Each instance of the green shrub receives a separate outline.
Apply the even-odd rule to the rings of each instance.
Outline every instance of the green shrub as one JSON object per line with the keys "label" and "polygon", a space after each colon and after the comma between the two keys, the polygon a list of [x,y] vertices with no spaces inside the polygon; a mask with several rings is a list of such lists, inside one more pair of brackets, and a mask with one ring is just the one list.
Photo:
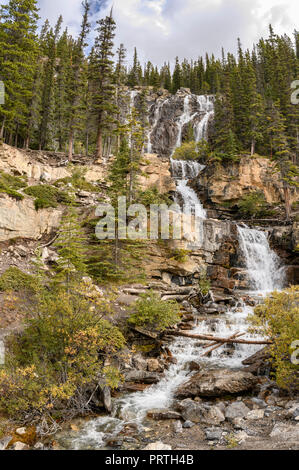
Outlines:
{"label": "green shrub", "polygon": [[0,193],[5,193],[17,200],[21,200],[25,197],[22,194],[17,191],[18,190],[23,188],[26,187],[26,182],[24,177],[18,177],[2,172],[0,172]]}
{"label": "green shrub", "polygon": [[60,204],[71,204],[72,200],[68,193],[58,189],[56,187],[48,185],[36,185],[38,186],[33,186],[26,188],[24,192],[28,195],[35,198],[35,206],[36,210],[47,208],[56,208]]}
{"label": "green shrub", "polygon": [[10,416],[19,420],[29,421],[46,417],[62,419],[89,411],[88,404],[92,391],[96,389],[99,378],[104,378],[108,386],[116,387],[120,379],[120,375],[117,370],[104,364],[107,357],[115,355],[126,343],[121,331],[103,318],[103,312],[98,304],[84,298],[81,294],[74,292],[68,293],[63,289],[53,292],[44,292],[36,303],[30,308],[23,332],[9,337],[5,367],[0,373],[0,410]]}
{"label": "green shrub", "polygon": [[205,161],[207,159],[209,152],[209,147],[208,142],[204,141],[197,143],[194,141],[189,141],[191,142],[186,142],[181,145],[181,147],[177,148],[172,158],[178,160],[198,160],[200,159]]}
{"label": "green shrub", "polygon": [[68,177],[58,180],[55,182],[55,186],[59,186],[61,183],[67,185],[65,184],[71,183],[74,188],[80,190],[82,190],[90,192],[96,192],[100,189],[96,185],[90,182],[86,181],[85,176],[86,170],[83,168],[74,168],[72,172],[72,176]]}
{"label": "green shrub", "polygon": [[25,273],[15,267],[11,267],[4,272],[0,278],[0,291],[8,292],[9,291],[14,291],[16,292],[24,290],[34,290],[37,283],[36,278],[33,276]]}
{"label": "green shrub", "polygon": [[142,204],[146,207],[148,207],[153,204],[159,205],[163,204],[167,204],[168,205],[172,203],[167,195],[168,194],[161,194],[156,186],[153,187],[148,189],[144,191],[140,191],[137,200],[138,203]]}
{"label": "green shrub", "polygon": [[269,211],[267,209],[267,203],[263,192],[256,192],[245,195],[239,203],[238,206],[240,214],[245,217],[258,218],[269,214]]}
{"label": "green shrub", "polygon": [[[270,338],[274,342],[270,347],[271,355],[277,383],[281,388],[298,391],[299,389],[299,367],[292,358],[294,344],[299,341],[299,286],[288,288],[282,292],[275,292],[267,297],[263,305],[256,307],[254,314],[249,319],[254,326],[256,331]],[[295,359],[298,359],[298,353]]]}
{"label": "green shrub", "polygon": [[180,307],[176,301],[162,301],[156,293],[150,290],[149,293],[143,294],[139,297],[142,297],[137,301],[133,312],[128,320],[129,324],[136,326],[149,328],[159,332],[162,332],[171,326],[177,324],[180,319]]}
{"label": "green shrub", "polygon": [[177,248],[177,249],[172,250],[171,254],[170,255],[171,259],[173,259],[178,262],[184,263],[184,262],[188,261],[188,257],[190,253],[190,250],[186,250]]}
{"label": "green shrub", "polygon": [[211,282],[207,275],[207,271],[206,268],[201,269],[201,270],[199,282],[199,289],[202,295],[205,296],[210,292],[211,286]]}

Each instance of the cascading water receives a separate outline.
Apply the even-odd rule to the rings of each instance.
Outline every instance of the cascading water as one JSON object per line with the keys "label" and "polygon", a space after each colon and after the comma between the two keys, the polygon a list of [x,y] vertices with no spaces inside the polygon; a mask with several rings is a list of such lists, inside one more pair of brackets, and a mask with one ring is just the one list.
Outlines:
{"label": "cascading water", "polygon": [[152,145],[151,139],[154,132],[155,131],[158,124],[159,120],[161,116],[161,111],[163,107],[167,101],[162,101],[160,100],[155,106],[154,117],[153,122],[149,130],[147,139],[148,141],[147,149],[147,153],[151,154],[153,150]]}
{"label": "cascading water", "polygon": [[264,232],[246,227],[238,227],[239,240],[241,249],[244,256],[249,279],[254,290],[266,293],[282,289],[285,282],[285,272],[280,259],[273,250],[271,250],[266,234]]}
{"label": "cascading water", "polygon": [[195,129],[195,140],[197,143],[202,140],[207,140],[208,138],[208,124],[211,117],[213,116],[214,112],[214,104],[211,97],[209,96],[198,96],[197,98],[199,106],[200,106],[201,113],[204,113],[204,117],[202,118],[198,124]]}
{"label": "cascading water", "polygon": [[182,200],[184,205],[184,210],[187,212],[192,211],[190,212],[196,213],[197,216],[203,219],[207,219],[207,214],[203,207],[201,202],[198,197],[196,193],[188,184],[190,179],[196,178],[205,167],[197,162],[177,160],[171,159],[171,167],[173,176],[176,181],[176,191],[175,202],[180,205],[180,200]]}
{"label": "cascading water", "polygon": [[[165,372],[160,382],[147,388],[145,391],[128,394],[114,401],[114,411],[111,417],[101,417],[90,421],[77,433],[76,437],[68,435],[60,438],[62,447],[76,449],[103,449],[107,440],[119,434],[124,428],[126,424],[133,424],[142,429],[142,423],[149,409],[156,408],[167,408],[172,405],[175,390],[192,375],[188,366],[191,361],[195,361],[207,367],[219,367],[240,368],[244,359],[259,350],[262,346],[241,344],[233,345],[226,345],[214,351],[208,357],[202,358],[203,349],[199,347],[197,340],[188,338],[176,338],[169,348],[176,361]],[[238,227],[239,244],[246,266],[253,290],[260,294],[282,288],[284,281],[284,272],[279,259],[275,253],[271,250],[265,233],[257,230],[252,230],[246,227]],[[227,314],[200,321],[193,331],[194,334],[210,334],[223,337],[229,337],[238,332],[245,332],[247,328],[247,317],[252,311],[252,307],[246,307],[241,299],[239,304],[230,310]],[[206,218],[206,212],[203,208],[194,190],[188,186],[189,180],[197,177],[204,167],[196,162],[171,160],[172,173],[177,185],[177,200],[181,199],[185,205],[190,206],[196,205],[202,209],[201,217]],[[204,119],[200,121],[197,130],[197,140],[203,139],[206,131],[205,125],[208,121],[208,114],[213,112],[212,107],[208,110],[209,100],[201,98],[199,101],[201,108],[205,113]],[[184,112],[179,121],[180,129],[177,144],[181,139],[183,126],[191,116],[189,104],[190,97],[186,96],[184,104]],[[163,102],[162,100],[155,111],[154,127],[158,122]],[[247,334],[242,339],[250,339],[251,335]],[[148,147],[151,151],[151,142]]]}

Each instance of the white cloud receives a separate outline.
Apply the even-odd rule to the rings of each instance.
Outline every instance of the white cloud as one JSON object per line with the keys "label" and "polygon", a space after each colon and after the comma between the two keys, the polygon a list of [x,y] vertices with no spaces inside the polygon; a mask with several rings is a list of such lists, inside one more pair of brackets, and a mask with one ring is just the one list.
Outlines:
{"label": "white cloud", "polygon": [[[249,47],[261,37],[268,35],[268,24],[272,24],[276,32],[280,34],[285,33],[291,35],[296,26],[295,22],[299,15],[299,2],[295,0],[112,0],[92,0],[94,21],[109,11],[112,3],[114,4],[114,15],[117,22],[117,43],[123,42],[131,56],[135,45],[142,61],[150,60],[161,65],[165,60],[173,61],[176,55],[180,57],[195,58],[208,52],[220,56],[222,46],[227,51],[235,51],[238,36],[245,48]],[[42,19],[48,17],[51,23],[55,23],[57,16],[61,13],[71,33],[78,31],[81,21],[81,0],[39,0]],[[94,12],[104,3],[101,11]]]}

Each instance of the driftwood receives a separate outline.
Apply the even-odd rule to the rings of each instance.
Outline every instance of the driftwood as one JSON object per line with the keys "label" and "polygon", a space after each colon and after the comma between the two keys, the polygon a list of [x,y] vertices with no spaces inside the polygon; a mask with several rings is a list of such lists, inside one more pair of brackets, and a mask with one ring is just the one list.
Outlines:
{"label": "driftwood", "polygon": [[250,344],[263,345],[272,344],[272,341],[268,340],[245,340],[233,338],[221,338],[210,335],[202,335],[189,333],[181,331],[168,331],[168,335],[185,337],[193,339],[203,340],[210,341],[217,343],[226,344],[224,343],[241,344]]}
{"label": "driftwood", "polygon": [[[212,346],[214,345],[214,347],[213,347],[203,354],[202,357],[206,357],[207,356],[212,352],[215,350],[216,350],[222,346],[223,346],[224,343],[214,342],[213,344],[212,342]],[[238,338],[242,336],[244,336],[245,333],[237,333],[239,332],[235,333],[235,334],[228,338],[228,340],[230,340]],[[207,348],[206,346],[205,348]],[[226,342],[227,344],[227,341]],[[216,346],[215,344],[216,343]]]}

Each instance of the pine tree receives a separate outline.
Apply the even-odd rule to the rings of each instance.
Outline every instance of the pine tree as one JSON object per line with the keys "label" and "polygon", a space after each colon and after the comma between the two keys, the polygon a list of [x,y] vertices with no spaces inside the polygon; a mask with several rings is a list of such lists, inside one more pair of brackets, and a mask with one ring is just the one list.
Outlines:
{"label": "pine tree", "polygon": [[93,86],[92,91],[92,99],[93,111],[96,115],[97,123],[96,156],[96,160],[101,160],[103,153],[103,135],[105,130],[109,129],[116,110],[113,102],[113,98],[115,91],[113,84],[113,61],[110,59],[114,56],[113,49],[113,42],[115,35],[115,30],[116,26],[112,14],[112,9],[110,15],[96,22],[100,26],[97,27],[98,35],[95,40],[94,52],[92,57],[91,70]]}
{"label": "pine tree", "polygon": [[174,95],[181,87],[182,85],[182,73],[181,68],[178,57],[176,57],[175,70],[174,68],[172,83],[172,91]]}
{"label": "pine tree", "polygon": [[69,289],[72,283],[77,281],[78,277],[82,277],[86,271],[85,255],[86,251],[84,245],[86,238],[80,224],[77,212],[73,207],[69,207],[62,219],[59,231],[59,235],[55,243],[59,257],[57,264],[57,274],[55,282],[61,283],[65,283],[68,289]]}
{"label": "pine tree", "polygon": [[84,10],[80,34],[78,39],[74,45],[72,57],[72,66],[67,98],[69,119],[68,120],[68,158],[70,162],[72,160],[75,132],[78,131],[83,130],[84,126],[82,126],[86,109],[86,105],[84,101],[84,96],[86,96],[87,80],[87,66],[84,55],[84,49],[86,45],[86,41],[90,28],[89,20],[90,4],[88,0],[85,0],[82,5]]}
{"label": "pine tree", "polygon": [[15,144],[18,144],[20,134],[25,140],[25,131],[28,124],[29,106],[31,100],[38,53],[38,39],[36,35],[38,16],[37,0],[9,0],[8,5],[2,5],[0,9],[0,79],[4,82],[5,86],[6,96],[5,105],[0,105],[1,135],[2,139],[5,128],[10,135],[10,142],[12,142],[12,135],[15,134]]}

